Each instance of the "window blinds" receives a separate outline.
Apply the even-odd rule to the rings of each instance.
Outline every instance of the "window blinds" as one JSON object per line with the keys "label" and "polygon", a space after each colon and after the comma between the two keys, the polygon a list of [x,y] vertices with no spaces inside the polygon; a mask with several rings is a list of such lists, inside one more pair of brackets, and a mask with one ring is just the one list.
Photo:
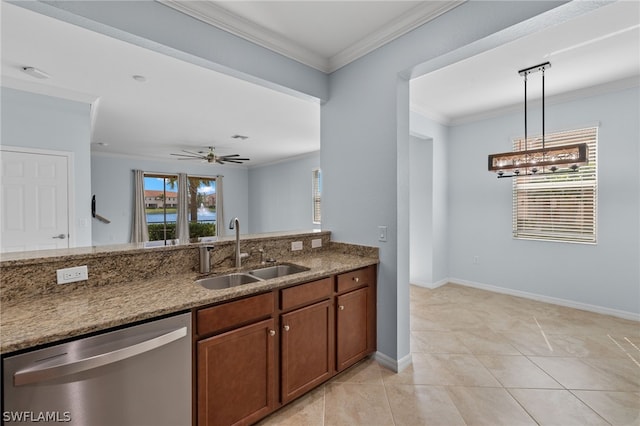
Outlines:
{"label": "window blinds", "polygon": [[[513,179],[513,234],[514,238],[590,243],[596,243],[597,169],[597,127],[588,128],[550,134],[545,136],[545,146],[549,147],[586,142],[589,148],[589,164],[581,167],[577,172],[571,172],[533,176],[521,176]],[[527,149],[543,148],[541,136],[527,140]],[[516,139],[514,143],[514,150],[525,150],[524,139]]]}

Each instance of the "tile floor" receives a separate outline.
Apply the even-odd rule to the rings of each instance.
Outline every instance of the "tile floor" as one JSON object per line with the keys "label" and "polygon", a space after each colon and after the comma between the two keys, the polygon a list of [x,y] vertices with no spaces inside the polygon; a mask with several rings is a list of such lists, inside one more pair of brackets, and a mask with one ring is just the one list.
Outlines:
{"label": "tile floor", "polygon": [[411,348],[413,364],[397,375],[369,358],[264,420],[259,425],[367,425],[492,425],[640,425],[640,323],[452,284],[448,284],[434,290],[411,286]]}

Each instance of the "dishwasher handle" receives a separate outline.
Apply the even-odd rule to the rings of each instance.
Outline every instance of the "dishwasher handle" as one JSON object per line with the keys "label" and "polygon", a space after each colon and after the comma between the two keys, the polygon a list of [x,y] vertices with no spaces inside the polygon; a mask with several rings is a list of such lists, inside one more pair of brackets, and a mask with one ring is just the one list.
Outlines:
{"label": "dishwasher handle", "polygon": [[187,335],[187,327],[182,327],[156,337],[131,345],[84,358],[70,361],[61,360],[52,364],[48,362],[46,366],[36,367],[31,367],[18,371],[14,375],[14,386],[21,386],[53,379],[92,369],[132,357],[161,347],[179,339]]}

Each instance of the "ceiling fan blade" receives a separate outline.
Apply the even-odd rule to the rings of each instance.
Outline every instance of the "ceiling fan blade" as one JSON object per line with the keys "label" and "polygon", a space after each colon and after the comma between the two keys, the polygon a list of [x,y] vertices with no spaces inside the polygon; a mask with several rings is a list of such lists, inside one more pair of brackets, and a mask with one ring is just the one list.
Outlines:
{"label": "ceiling fan blade", "polygon": [[230,155],[224,155],[220,157],[237,157],[240,155],[238,154],[232,154]]}
{"label": "ceiling fan blade", "polygon": [[177,160],[198,160],[202,161],[202,158],[196,157],[185,157],[183,158],[177,158]]}
{"label": "ceiling fan blade", "polygon": [[221,160],[228,163],[243,164],[243,162],[242,161],[230,160]]}
{"label": "ceiling fan blade", "polygon": [[191,158],[203,158],[202,156],[198,155],[191,155],[175,153],[171,153],[170,155],[182,157]]}
{"label": "ceiling fan blade", "polygon": [[192,155],[201,156],[203,156],[206,155],[202,152],[194,152],[186,150],[183,150],[181,151]]}
{"label": "ceiling fan blade", "polygon": [[234,158],[236,157],[231,158],[230,156],[224,156],[222,157],[218,157],[221,158],[223,160],[231,160],[246,161],[250,161],[250,159],[248,158]]}

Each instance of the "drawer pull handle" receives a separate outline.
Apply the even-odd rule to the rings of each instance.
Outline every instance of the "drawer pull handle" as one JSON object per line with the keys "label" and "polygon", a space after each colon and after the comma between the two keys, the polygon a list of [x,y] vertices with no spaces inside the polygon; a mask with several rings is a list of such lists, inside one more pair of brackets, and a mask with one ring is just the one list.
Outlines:
{"label": "drawer pull handle", "polygon": [[284,325],[284,329],[285,331],[289,331],[290,328],[289,325]]}
{"label": "drawer pull handle", "polygon": [[275,336],[276,332],[275,330],[269,330],[269,335],[271,336]]}
{"label": "drawer pull handle", "polygon": [[345,308],[345,306],[343,305],[339,305],[339,310],[344,310]]}
{"label": "drawer pull handle", "polygon": [[356,283],[359,282],[359,277],[353,277],[353,279]]}

